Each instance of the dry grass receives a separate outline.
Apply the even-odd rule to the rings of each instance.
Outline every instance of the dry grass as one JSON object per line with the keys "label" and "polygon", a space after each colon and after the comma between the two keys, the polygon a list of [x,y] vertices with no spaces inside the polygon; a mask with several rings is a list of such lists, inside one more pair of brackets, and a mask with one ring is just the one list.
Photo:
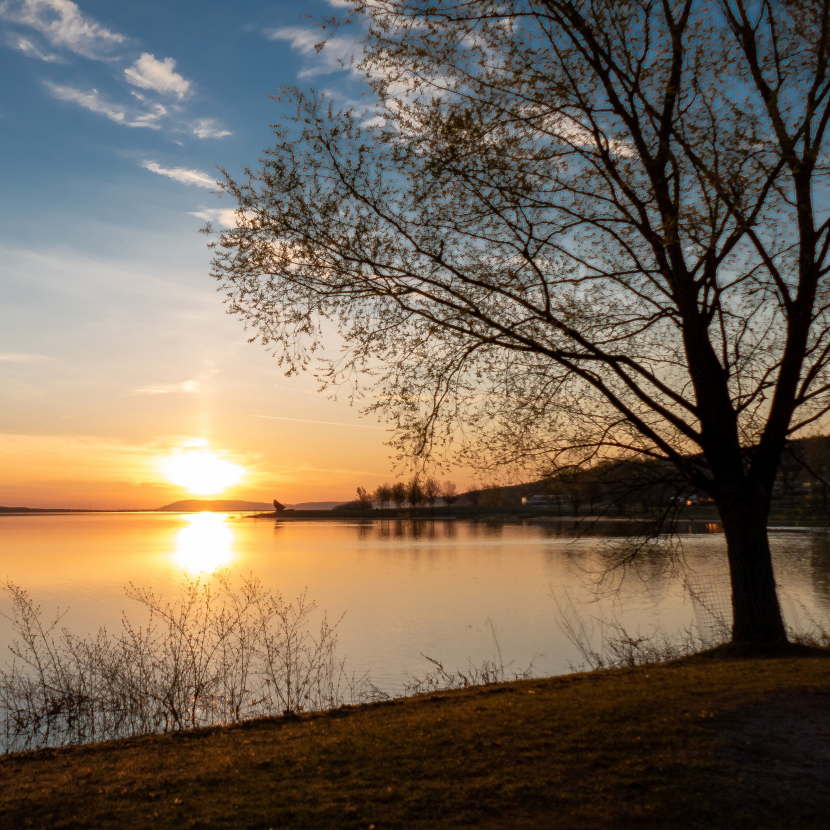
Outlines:
{"label": "dry grass", "polygon": [[141,738],[74,749],[44,750],[0,759],[0,827],[120,828],[368,828],[503,827],[608,828],[633,827],[794,828],[825,827],[830,785],[824,755],[830,736],[830,659],[806,649],[801,656],[747,659],[697,657],[671,664],[522,681],[342,709],[330,713],[254,721],[233,726]]}

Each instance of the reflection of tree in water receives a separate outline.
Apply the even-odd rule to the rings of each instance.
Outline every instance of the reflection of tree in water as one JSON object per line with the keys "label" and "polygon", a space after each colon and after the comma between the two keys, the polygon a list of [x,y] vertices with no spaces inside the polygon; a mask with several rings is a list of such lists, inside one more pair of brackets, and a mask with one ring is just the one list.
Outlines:
{"label": "reflection of tree in water", "polygon": [[425,539],[432,540],[436,538],[436,523],[433,521],[415,521],[411,522],[412,539]]}
{"label": "reflection of tree in water", "polygon": [[664,592],[672,582],[684,578],[687,567],[681,541],[675,537],[660,539],[647,539],[634,536],[628,538],[598,538],[595,556],[589,566],[594,572],[592,581],[601,593],[618,591],[630,580],[636,580],[648,590],[658,593]]}

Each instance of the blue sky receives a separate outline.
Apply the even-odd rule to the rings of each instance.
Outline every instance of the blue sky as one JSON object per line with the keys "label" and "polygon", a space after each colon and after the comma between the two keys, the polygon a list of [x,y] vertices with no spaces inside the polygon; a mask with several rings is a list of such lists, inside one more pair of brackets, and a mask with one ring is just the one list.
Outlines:
{"label": "blue sky", "polygon": [[251,471],[234,495],[278,497],[284,501],[349,497],[358,483],[370,488],[390,475],[384,431],[365,421],[342,399],[334,401],[318,394],[311,378],[285,379],[259,345],[248,344],[240,323],[226,315],[208,273],[209,254],[199,230],[205,218],[219,219],[232,205],[209,192],[218,164],[237,174],[244,163],[256,164],[280,110],[267,96],[286,84],[312,85],[350,100],[360,93],[355,76],[337,66],[337,58],[354,49],[353,35],[342,35],[318,56],[311,46],[323,36],[306,17],[332,14],[329,3],[251,2],[243,4],[173,0],[127,4],[86,0],[0,0],[0,128],[3,142],[0,217],[0,504],[94,504],[101,507],[147,507],[182,494],[157,475],[162,455],[202,442]]}

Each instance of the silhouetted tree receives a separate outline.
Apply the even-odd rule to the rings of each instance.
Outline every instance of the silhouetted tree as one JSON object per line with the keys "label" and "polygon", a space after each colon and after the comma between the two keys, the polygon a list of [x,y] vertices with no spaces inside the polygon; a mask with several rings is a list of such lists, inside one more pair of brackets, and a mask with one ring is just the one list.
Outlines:
{"label": "silhouetted tree", "polygon": [[467,498],[471,505],[476,506],[481,502],[482,495],[482,491],[477,489],[470,489],[463,495]]}
{"label": "silhouetted tree", "polygon": [[416,508],[420,506],[424,500],[424,490],[422,485],[418,476],[414,476],[407,485],[407,499],[411,507]]}
{"label": "silhouetted tree", "polygon": [[392,486],[388,484],[382,484],[377,487],[373,498],[378,501],[381,508],[388,508],[392,497]]}
{"label": "silhouetted tree", "polygon": [[372,506],[372,497],[365,488],[358,486],[356,492],[357,497],[356,501],[361,509],[370,509]]}
{"label": "silhouetted tree", "polygon": [[502,505],[502,490],[497,486],[491,485],[483,488],[481,495],[481,500],[484,506],[494,508]]}
{"label": "silhouetted tree", "polygon": [[392,487],[392,493],[391,497],[397,509],[401,509],[407,500],[407,485],[403,482],[396,482]]}
{"label": "silhouetted tree", "polygon": [[434,508],[436,502],[441,495],[441,485],[437,480],[431,477],[427,477],[424,482],[423,487],[423,497],[430,507],[431,509]]}
{"label": "silhouetted tree", "polygon": [[447,481],[443,483],[441,490],[441,497],[447,506],[452,506],[459,496],[455,482]]}
{"label": "silhouetted tree", "polygon": [[324,330],[318,320],[337,321],[344,354],[320,370],[330,383],[364,372],[379,389],[370,410],[391,415],[399,452],[417,459],[460,446],[461,458],[483,466],[637,456],[670,461],[688,485],[713,497],[725,528],[732,585],[735,641],[774,642],[785,638],[765,528],[773,485],[786,439],[824,414],[830,403],[830,294],[827,283],[830,224],[826,213],[827,127],[830,116],[830,0],[761,3],[748,0],[432,0],[370,0],[351,10],[366,32],[361,66],[377,97],[371,120],[356,111],[336,112],[324,97],[293,91],[296,115],[265,155],[262,170],[223,187],[238,203],[238,223],[219,238],[213,267],[235,312],[273,349],[290,372],[306,365]]}

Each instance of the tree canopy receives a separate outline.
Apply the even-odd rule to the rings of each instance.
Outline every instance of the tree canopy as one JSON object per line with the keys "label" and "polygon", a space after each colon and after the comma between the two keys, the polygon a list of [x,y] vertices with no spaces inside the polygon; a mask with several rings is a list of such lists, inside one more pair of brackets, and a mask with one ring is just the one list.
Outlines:
{"label": "tree canopy", "polygon": [[773,482],[787,437],[820,421],[830,407],[828,289],[827,121],[830,116],[830,0],[767,2],[744,0],[373,0],[355,5],[350,18],[366,27],[360,67],[375,96],[372,112],[338,111],[331,100],[310,91],[287,91],[297,114],[280,126],[260,168],[224,185],[238,202],[239,225],[220,234],[213,269],[236,312],[292,371],[307,364],[321,344],[325,320],[337,323],[343,352],[321,366],[326,380],[358,379],[357,391],[371,390],[368,407],[392,420],[399,452],[418,458],[450,451],[485,464],[548,465],[623,454],[669,459],[691,485],[712,496],[724,520],[732,572],[736,639],[770,640],[783,638],[765,528]]}

